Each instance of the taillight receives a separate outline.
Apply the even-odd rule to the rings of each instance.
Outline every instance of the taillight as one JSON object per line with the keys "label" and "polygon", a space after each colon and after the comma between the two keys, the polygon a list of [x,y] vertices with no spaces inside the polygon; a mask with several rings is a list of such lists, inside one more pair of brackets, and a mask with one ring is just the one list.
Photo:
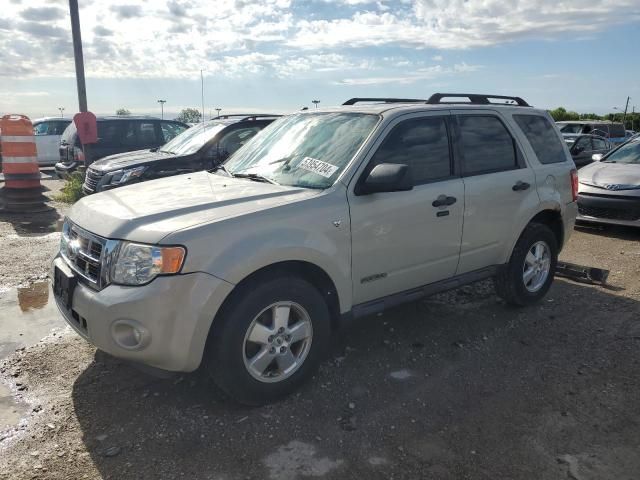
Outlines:
{"label": "taillight", "polygon": [[578,195],[578,189],[579,185],[578,174],[576,169],[574,169],[570,171],[571,177],[571,181],[572,193],[573,201],[577,201]]}
{"label": "taillight", "polygon": [[73,158],[75,162],[84,163],[85,158],[84,154],[82,150],[76,147],[73,147]]}

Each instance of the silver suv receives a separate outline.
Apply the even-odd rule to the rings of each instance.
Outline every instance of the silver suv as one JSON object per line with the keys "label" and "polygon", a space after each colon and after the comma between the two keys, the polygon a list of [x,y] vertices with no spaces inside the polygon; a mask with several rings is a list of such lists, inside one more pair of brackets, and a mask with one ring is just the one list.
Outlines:
{"label": "silver suv", "polygon": [[370,315],[393,306],[492,276],[499,295],[512,305],[530,305],[545,295],[553,279],[558,253],[570,235],[576,218],[577,173],[564,141],[547,112],[530,107],[518,97],[437,93],[428,100],[404,99],[350,99],[342,107],[303,112],[281,118],[259,133],[218,169],[155,180],[86,197],[74,205],[64,225],[60,251],[53,264],[54,291],[61,313],[81,336],[112,355],[170,371],[192,371],[203,365],[223,390],[242,403],[261,404],[286,395],[312,374],[328,347],[332,333],[348,318]]}

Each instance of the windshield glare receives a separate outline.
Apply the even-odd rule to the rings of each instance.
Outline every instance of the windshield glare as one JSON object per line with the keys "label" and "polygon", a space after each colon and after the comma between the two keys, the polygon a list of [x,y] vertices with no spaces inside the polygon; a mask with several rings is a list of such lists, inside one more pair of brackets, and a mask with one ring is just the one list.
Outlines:
{"label": "windshield glare", "polygon": [[378,115],[355,113],[341,113],[327,113],[297,114],[285,117],[274,122],[253,138],[226,163],[225,168],[232,174],[246,173],[259,175],[282,185],[312,188],[326,188],[332,185],[379,121]]}
{"label": "windshield glare", "polygon": [[196,152],[226,126],[218,123],[209,123],[199,124],[188,129],[165,144],[160,149],[160,151],[172,153],[180,155],[188,155]]}
{"label": "windshield glare", "polygon": [[604,162],[632,164],[640,164],[640,140],[636,140],[622,146],[618,149],[606,157],[603,161]]}

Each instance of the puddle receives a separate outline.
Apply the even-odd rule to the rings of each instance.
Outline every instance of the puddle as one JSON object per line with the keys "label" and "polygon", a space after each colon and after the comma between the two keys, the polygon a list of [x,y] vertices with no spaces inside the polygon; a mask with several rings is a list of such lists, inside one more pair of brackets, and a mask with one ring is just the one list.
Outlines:
{"label": "puddle", "polygon": [[0,359],[4,358],[13,352],[18,348],[36,343],[51,332],[52,328],[65,326],[65,324],[55,304],[50,283],[45,281],[35,283],[27,287],[0,291]]}
{"label": "puddle", "polygon": [[9,388],[2,384],[0,384],[0,442],[3,438],[2,432],[8,432],[13,427],[17,426],[22,418],[24,418],[27,412],[27,406],[21,403],[16,402],[15,398]]}
{"label": "puddle", "polygon": [[[56,306],[49,282],[38,282],[27,287],[8,290],[0,290],[0,359],[5,358],[19,348],[33,344],[49,334],[53,328],[65,326]],[[0,382],[0,441],[2,437],[2,432],[16,426],[25,415],[27,411],[27,406],[17,401],[8,387]]]}
{"label": "puddle", "polygon": [[37,217],[32,220],[13,222],[13,227],[17,235],[21,237],[37,237],[58,232],[60,232],[62,228],[62,221],[58,220],[56,213],[55,216],[47,216],[48,218]]}

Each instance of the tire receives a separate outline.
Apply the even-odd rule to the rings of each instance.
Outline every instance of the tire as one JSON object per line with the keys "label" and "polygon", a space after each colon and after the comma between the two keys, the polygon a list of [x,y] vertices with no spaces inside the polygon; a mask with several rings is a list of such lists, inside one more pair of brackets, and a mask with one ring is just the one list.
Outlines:
{"label": "tire", "polygon": [[[535,303],[545,296],[553,281],[557,263],[558,249],[556,237],[549,227],[543,224],[531,223],[523,231],[515,246],[508,264],[501,268],[494,280],[495,287],[497,294],[509,304],[517,306],[526,306]],[[548,269],[546,276],[537,276],[536,269],[539,265],[542,271],[547,268],[540,266],[546,262],[540,261],[535,268],[531,269],[531,261],[535,257],[533,249],[535,245],[539,248],[547,248],[548,260]],[[528,256],[530,252],[534,257]]]}
{"label": "tire", "polygon": [[[262,276],[240,287],[233,295],[214,321],[212,334],[208,343],[205,361],[206,369],[218,386],[237,402],[248,405],[260,405],[272,402],[294,391],[315,372],[329,344],[331,328],[329,308],[321,293],[310,283],[298,277],[286,276],[271,278]],[[287,324],[286,331],[279,332],[276,323],[281,326]],[[293,367],[289,363],[292,358],[297,360]],[[310,334],[306,339],[296,340]],[[289,320],[283,320],[286,314]]]}

